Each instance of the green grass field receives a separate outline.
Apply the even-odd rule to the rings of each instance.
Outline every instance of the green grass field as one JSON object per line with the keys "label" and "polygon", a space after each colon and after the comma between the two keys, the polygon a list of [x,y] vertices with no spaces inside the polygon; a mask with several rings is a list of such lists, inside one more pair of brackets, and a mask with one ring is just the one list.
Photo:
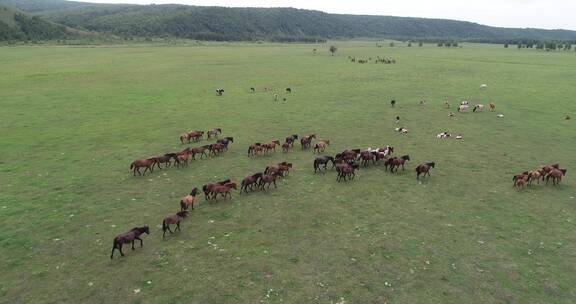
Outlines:
{"label": "green grass field", "polygon": [[[330,46],[249,44],[166,47],[161,46],[87,47],[26,47],[0,48],[0,118],[1,131],[0,186],[0,303],[574,303],[576,299],[576,178],[575,80],[576,58],[573,53],[551,53],[469,44],[455,50],[433,46],[378,48],[371,42],[334,42],[340,48],[333,58],[326,49]],[[313,175],[313,153],[296,147],[290,153],[254,158],[246,157],[247,145],[295,134],[313,133],[332,142],[325,154],[334,154],[348,148],[396,146],[396,155],[410,154],[407,170],[396,175],[385,172],[383,166],[360,170],[354,182],[337,183],[334,171]],[[209,204],[203,198],[177,234],[161,239],[161,219],[179,210],[178,201],[194,186],[228,178],[237,180],[284,160],[294,163],[294,171],[270,193],[252,193]],[[133,160],[184,149],[177,137],[188,129],[211,129],[217,127],[236,140],[222,157],[192,162],[189,168],[160,170],[144,177],[133,177],[128,167]],[[511,175],[554,162],[569,170],[559,187],[539,185],[519,191],[512,187]],[[120,233],[144,224],[151,226],[151,234],[144,237],[144,248],[133,251],[125,246],[126,257],[109,258],[113,238]],[[504,119],[491,112],[459,114],[450,119],[442,104],[447,98],[454,106],[464,98],[474,103],[495,102]],[[398,60],[395,65],[349,63],[347,56],[365,57],[387,56]],[[437,162],[431,178],[418,182],[413,167],[427,161]],[[295,88],[285,103],[276,103],[263,87],[276,87],[284,98],[284,87]],[[436,139],[436,134],[446,130],[465,136],[463,141]],[[393,131],[396,114],[410,133],[404,137]],[[224,97],[217,97],[213,90],[221,86],[226,90]],[[395,109],[388,106],[391,98],[399,101]],[[478,90],[482,83],[490,85],[487,91]],[[418,105],[422,97],[429,101],[427,106]]]}

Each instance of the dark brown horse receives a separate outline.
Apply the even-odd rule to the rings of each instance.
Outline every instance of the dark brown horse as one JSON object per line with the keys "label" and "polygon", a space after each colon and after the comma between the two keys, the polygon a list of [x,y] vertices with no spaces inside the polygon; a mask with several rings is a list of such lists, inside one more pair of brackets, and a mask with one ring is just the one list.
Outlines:
{"label": "dark brown horse", "polygon": [[114,238],[112,250],[110,258],[113,259],[113,255],[116,248],[120,252],[121,256],[124,256],[122,249],[123,244],[128,243],[132,243],[132,248],[134,251],[134,244],[135,240],[139,240],[142,248],[143,246],[143,240],[139,237],[144,233],[149,234],[149,226],[144,226],[142,227],[136,227],[125,233],[119,235]]}
{"label": "dark brown horse", "polygon": [[291,146],[290,143],[286,143],[282,144],[282,149],[284,153],[287,153],[289,150]]}
{"label": "dark brown horse", "polygon": [[180,227],[180,222],[187,216],[188,212],[189,211],[181,211],[173,215],[171,215],[165,218],[162,223],[163,234],[163,238],[164,237],[167,230],[172,234],[174,232],[170,229],[170,225],[174,225],[174,223],[177,227],[176,230],[181,230]]}
{"label": "dark brown horse", "polygon": [[260,179],[263,175],[263,173],[257,173],[246,177],[242,180],[241,185],[240,194],[241,194],[243,190],[245,193],[248,193],[248,189],[249,187],[252,192],[254,184],[258,187]]}
{"label": "dark brown horse", "polygon": [[[400,166],[402,166],[403,171],[405,169],[404,166],[405,162],[410,160],[410,159],[409,155],[405,155],[399,158],[394,158],[391,163],[390,168],[391,168],[391,172],[397,172]],[[393,170],[396,169],[395,171]]]}
{"label": "dark brown horse", "polygon": [[164,164],[164,168],[167,168],[171,166],[171,155],[167,154],[166,155],[154,157],[150,159],[153,159],[159,170],[160,168],[161,170],[161,164]]}
{"label": "dark brown horse", "polygon": [[428,162],[430,163],[421,164],[417,166],[415,170],[417,174],[417,179],[419,179],[419,176],[424,173],[423,177],[426,177],[426,175],[430,176],[430,169],[435,167],[435,163],[433,162]]}
{"label": "dark brown horse", "polygon": [[218,140],[217,143],[224,145],[225,150],[228,150],[228,146],[229,144],[234,142],[234,141],[233,137],[225,137],[225,138]]}
{"label": "dark brown horse", "polygon": [[[146,159],[144,160],[136,160],[131,163],[130,169],[132,169],[134,174],[135,177],[137,171],[139,175],[140,175],[144,174],[145,176],[146,171],[150,171],[152,174],[155,163],[154,159]],[[143,173],[140,172],[140,168],[145,168]]]}
{"label": "dark brown horse", "polygon": [[338,174],[337,179],[339,183],[343,178],[345,182],[347,179],[347,177],[351,179],[350,180],[354,179],[355,175],[355,170],[359,169],[359,165],[357,164],[342,163],[336,165],[336,170]]}
{"label": "dark brown horse", "polygon": [[325,170],[327,169],[328,162],[332,162],[332,168],[334,168],[335,164],[335,162],[334,157],[330,156],[320,156],[322,157],[317,157],[314,161],[313,165],[314,167],[314,173],[321,170],[320,166],[323,165]]}
{"label": "dark brown horse", "polygon": [[181,211],[188,210],[189,207],[191,207],[193,211],[194,207],[194,204],[195,198],[198,192],[198,188],[194,187],[196,188],[193,188],[189,195],[188,195],[181,199],[180,203],[181,209]]}
{"label": "dark brown horse", "polygon": [[212,190],[215,186],[222,185],[223,185],[230,182],[231,181],[230,179],[226,179],[226,180],[220,182],[214,183],[209,183],[204,185],[203,188],[202,188],[205,195],[205,199],[208,200],[210,199],[210,195],[213,193]]}
{"label": "dark brown horse", "polygon": [[366,151],[364,151],[360,153],[360,158],[362,159],[362,163],[364,167],[367,167],[370,161],[372,161],[372,164],[375,164],[376,158],[376,154],[377,156],[378,152]]}
{"label": "dark brown horse", "polygon": [[314,134],[309,134],[311,135],[307,135],[301,138],[300,143],[301,141],[301,148],[303,149],[310,148],[312,140],[312,139],[316,138],[316,135]]}
{"label": "dark brown horse", "polygon": [[[274,172],[272,173],[263,175],[260,180],[259,185],[260,189],[263,191],[270,190],[269,189],[272,184],[273,184],[275,189],[276,188],[277,188],[276,182],[276,178],[278,175],[278,173]],[[267,184],[268,186],[265,190],[265,187]]]}
{"label": "dark brown horse", "polygon": [[286,137],[285,142],[285,143],[291,145],[289,146],[293,146],[295,141],[298,139],[298,135],[297,134],[293,134],[295,135],[292,135],[288,137]]}
{"label": "dark brown horse", "polygon": [[262,151],[265,149],[262,145],[261,143],[255,143],[251,145],[250,145],[248,149],[248,156],[252,156],[257,155]]}
{"label": "dark brown horse", "polygon": [[217,195],[220,194],[225,200],[227,196],[229,196],[231,200],[232,196],[231,195],[231,190],[233,189],[237,189],[237,184],[232,182],[230,182],[223,185],[217,185],[212,188],[212,198],[213,200],[217,199]]}

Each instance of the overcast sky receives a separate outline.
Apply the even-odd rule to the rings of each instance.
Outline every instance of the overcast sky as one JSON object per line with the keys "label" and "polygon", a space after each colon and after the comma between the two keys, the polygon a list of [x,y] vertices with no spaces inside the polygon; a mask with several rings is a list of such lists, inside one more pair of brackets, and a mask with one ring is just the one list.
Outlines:
{"label": "overcast sky", "polygon": [[87,2],[116,3],[155,4],[175,3],[192,5],[238,7],[291,7],[318,10],[333,13],[383,15],[420,17],[450,19],[470,21],[492,26],[513,27],[528,27],[552,29],[562,28],[576,30],[576,0],[355,0],[351,1],[333,0],[292,0],[288,1],[276,0],[83,0]]}

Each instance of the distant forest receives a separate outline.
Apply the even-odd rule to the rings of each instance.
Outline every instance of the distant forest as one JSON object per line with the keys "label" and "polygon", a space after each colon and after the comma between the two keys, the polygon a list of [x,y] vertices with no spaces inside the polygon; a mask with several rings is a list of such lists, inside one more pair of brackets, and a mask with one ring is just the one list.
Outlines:
{"label": "distant forest", "polygon": [[13,14],[0,14],[0,40],[63,39],[89,32],[111,35],[125,39],[142,38],[174,38],[219,41],[253,41],[304,42],[315,43],[333,39],[368,38],[426,42],[436,42],[457,41],[530,45],[537,46],[541,44],[562,42],[562,45],[576,43],[576,31],[531,29],[499,28],[461,21],[402,17],[349,15],[329,14],[317,11],[286,8],[239,8],[205,7],[178,5],[127,5],[97,4],[59,0],[0,0],[0,4],[19,11]]}

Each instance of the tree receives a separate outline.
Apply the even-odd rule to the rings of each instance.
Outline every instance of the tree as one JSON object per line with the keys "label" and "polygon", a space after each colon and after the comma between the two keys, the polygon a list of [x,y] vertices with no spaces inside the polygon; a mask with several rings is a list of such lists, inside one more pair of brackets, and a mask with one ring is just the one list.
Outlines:
{"label": "tree", "polygon": [[508,42],[507,44],[506,42],[504,45],[504,48],[508,48],[509,46]]}
{"label": "tree", "polygon": [[410,47],[412,46],[412,43],[410,42],[409,41],[407,46]]}
{"label": "tree", "polygon": [[421,47],[423,46],[423,43],[421,42],[419,42],[418,46]]}
{"label": "tree", "polygon": [[332,45],[333,46],[330,46],[329,50],[332,55],[333,57],[336,52],[337,51],[337,47],[336,47]]}
{"label": "tree", "polygon": [[394,47],[395,43],[394,45],[394,42],[390,42],[389,46],[392,47]]}

